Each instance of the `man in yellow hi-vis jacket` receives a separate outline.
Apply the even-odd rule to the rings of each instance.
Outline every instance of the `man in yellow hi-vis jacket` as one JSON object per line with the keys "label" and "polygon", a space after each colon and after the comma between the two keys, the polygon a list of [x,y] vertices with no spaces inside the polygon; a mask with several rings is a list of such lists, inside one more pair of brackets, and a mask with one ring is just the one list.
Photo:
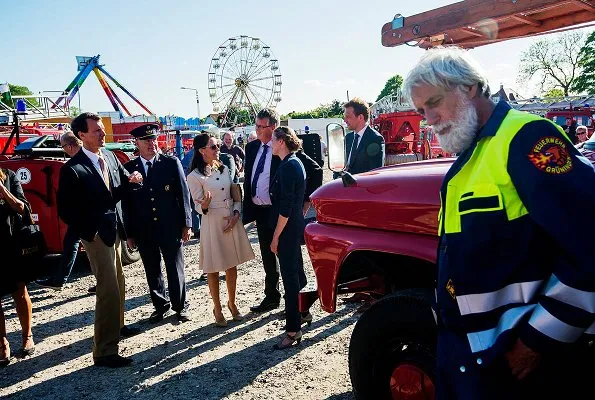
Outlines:
{"label": "man in yellow hi-vis jacket", "polygon": [[562,129],[547,119],[514,110],[505,102],[495,104],[491,101],[488,83],[480,68],[467,52],[456,48],[441,48],[428,51],[410,73],[404,84],[404,91],[434,130],[444,150],[459,155],[445,177],[441,190],[441,207],[439,225],[438,273],[435,308],[439,330],[438,344],[437,399],[484,399],[549,398],[561,395],[571,399],[587,386],[588,376],[594,376],[593,339],[595,335],[595,261],[590,253],[592,239],[589,234],[595,224],[595,169],[574,147]]}

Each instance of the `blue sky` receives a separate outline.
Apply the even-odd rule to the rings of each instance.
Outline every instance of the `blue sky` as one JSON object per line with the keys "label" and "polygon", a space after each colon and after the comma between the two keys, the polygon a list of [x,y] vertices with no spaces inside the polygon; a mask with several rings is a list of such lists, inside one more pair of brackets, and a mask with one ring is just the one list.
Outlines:
{"label": "blue sky", "polygon": [[[259,38],[270,47],[279,62],[283,82],[282,101],[277,107],[280,112],[305,111],[336,98],[344,101],[348,89],[350,97],[358,96],[373,102],[388,78],[395,74],[404,76],[424,51],[418,48],[403,46],[388,48],[381,46],[380,28],[397,13],[409,16],[454,2],[431,0],[415,2],[384,0],[365,2],[348,0],[304,1],[218,1],[104,0],[90,3],[77,0],[5,0],[0,7],[5,18],[0,26],[0,33],[3,38],[3,61],[0,65],[0,80],[27,86],[34,92],[64,89],[76,75],[75,55],[90,56],[100,54],[106,70],[158,115],[173,114],[188,117],[196,116],[195,92],[179,90],[182,85],[199,89],[202,117],[212,110],[207,79],[211,59],[219,46],[228,38],[243,35]],[[516,78],[520,53],[536,39],[518,39],[471,50],[487,72],[492,88],[496,91],[501,83],[528,96],[533,95],[530,87],[517,85]],[[82,109],[92,111],[114,111],[95,77],[91,74],[80,91]],[[142,111],[123,94],[122,99],[134,114]]]}

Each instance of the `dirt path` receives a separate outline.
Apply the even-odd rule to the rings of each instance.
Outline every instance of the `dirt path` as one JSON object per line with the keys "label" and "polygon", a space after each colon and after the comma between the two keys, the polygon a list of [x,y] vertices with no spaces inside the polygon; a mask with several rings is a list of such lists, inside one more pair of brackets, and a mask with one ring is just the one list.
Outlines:
{"label": "dirt path", "polygon": [[[37,343],[35,355],[22,360],[14,359],[8,367],[0,369],[0,398],[23,399],[179,399],[186,398],[209,399],[352,399],[347,360],[349,338],[358,316],[355,305],[339,305],[336,313],[330,315],[322,311],[317,304],[313,308],[314,321],[311,327],[305,329],[302,344],[296,348],[273,352],[272,347],[280,338],[284,321],[277,311],[258,315],[248,314],[249,306],[261,299],[264,276],[254,228],[248,232],[258,259],[243,265],[238,274],[238,307],[248,318],[242,323],[231,322],[227,328],[218,328],[213,325],[212,307],[206,282],[199,281],[198,258],[199,244],[190,242],[185,248],[188,293],[193,321],[181,325],[171,316],[155,326],[146,322],[152,311],[143,268],[140,262],[125,267],[127,289],[126,304],[126,321],[142,328],[143,334],[121,341],[122,353],[135,359],[131,367],[114,370],[93,367],[91,354],[95,297],[87,293],[87,288],[95,282],[90,273],[79,272],[61,293],[29,285],[33,306],[34,337]],[[20,345],[20,328],[11,299],[4,298],[9,338],[14,353]],[[309,262],[306,267],[310,282],[315,282]],[[222,280],[222,304],[227,300]],[[309,260],[307,253],[304,247],[304,260]]]}

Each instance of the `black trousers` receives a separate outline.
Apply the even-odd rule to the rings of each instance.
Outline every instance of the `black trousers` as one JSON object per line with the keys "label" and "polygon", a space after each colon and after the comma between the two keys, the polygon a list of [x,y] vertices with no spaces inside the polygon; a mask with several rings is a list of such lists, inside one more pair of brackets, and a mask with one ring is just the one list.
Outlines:
{"label": "black trousers", "polygon": [[298,298],[300,290],[306,286],[307,282],[304,270],[299,236],[288,234],[285,231],[280,237],[278,247],[278,254],[281,274],[285,291],[286,329],[287,332],[298,332],[301,328],[301,316],[299,311]]}
{"label": "black trousers", "polygon": [[269,224],[270,210],[271,206],[256,206],[256,215],[257,232],[262,259],[265,272],[265,287],[264,292],[265,296],[265,300],[270,302],[279,303],[281,296],[279,290],[279,268],[277,264],[275,255],[270,249],[274,231]]}
{"label": "black trousers", "polygon": [[[143,238],[136,243],[145,269],[151,300],[156,310],[164,310],[170,307],[175,311],[182,311],[186,306],[186,294],[183,253],[181,240],[177,241],[171,241],[167,244],[158,242],[150,238]],[[168,289],[166,291],[161,265],[161,255],[163,255],[167,277]]]}

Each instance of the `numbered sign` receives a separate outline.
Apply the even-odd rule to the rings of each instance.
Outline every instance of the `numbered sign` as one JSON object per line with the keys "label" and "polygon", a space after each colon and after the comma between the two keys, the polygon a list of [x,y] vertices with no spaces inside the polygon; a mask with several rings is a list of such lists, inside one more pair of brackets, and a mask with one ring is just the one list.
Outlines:
{"label": "numbered sign", "polygon": [[26,168],[19,168],[16,173],[16,174],[22,185],[27,184],[31,182],[31,178],[32,176],[30,170]]}

